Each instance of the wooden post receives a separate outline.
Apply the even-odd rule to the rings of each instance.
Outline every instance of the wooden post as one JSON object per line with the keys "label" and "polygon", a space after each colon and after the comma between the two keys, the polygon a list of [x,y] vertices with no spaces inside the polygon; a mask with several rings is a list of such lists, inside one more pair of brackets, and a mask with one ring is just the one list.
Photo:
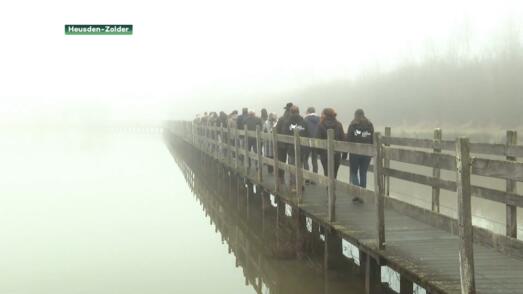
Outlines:
{"label": "wooden post", "polygon": [[[432,211],[439,213],[440,211],[440,190],[439,186],[433,186],[432,189]],[[434,131],[434,147],[433,149],[434,153],[441,153],[442,130],[440,128],[436,128]],[[440,177],[440,168],[436,166],[434,167],[433,168],[433,177],[439,179]]]}
{"label": "wooden post", "polygon": [[[506,235],[513,238],[517,238],[517,206],[506,204]],[[517,131],[508,130],[506,134],[506,143],[507,147],[511,145],[517,145]],[[512,180],[506,179],[506,191],[510,193],[517,193],[517,182]],[[506,159],[514,162],[517,158],[511,156],[507,156]]]}
{"label": "wooden post", "polygon": [[296,194],[298,201],[298,203],[301,203],[303,194],[303,168],[301,156],[301,145],[299,131],[296,127],[294,130],[294,144],[295,162],[296,174],[295,172],[296,182]]}
{"label": "wooden post", "polygon": [[384,205],[384,187],[383,164],[383,151],[381,139],[381,136],[379,132],[375,132],[373,139],[374,147],[376,154],[374,158],[374,183],[375,201],[377,217],[377,243],[379,251],[385,249],[385,228]]}
{"label": "wooden post", "polygon": [[274,167],[273,171],[275,176],[275,191],[278,192],[281,184],[281,179],[279,175],[280,172],[278,154],[277,134],[275,128],[272,129],[273,147]]}
{"label": "wooden post", "polygon": [[258,163],[257,168],[257,178],[260,184],[262,183],[263,177],[263,166],[262,143],[260,126],[258,124],[256,127],[256,140],[257,160]]}
{"label": "wooden post", "polygon": [[[365,293],[369,294],[380,293],[381,285],[381,267],[377,260],[376,260],[369,254],[365,254],[365,259],[366,257],[365,264]],[[361,263],[361,258],[360,261]]]}
{"label": "wooden post", "polygon": [[400,276],[400,294],[413,294],[413,282],[404,277],[404,276],[402,273]]}
{"label": "wooden post", "polygon": [[[387,174],[387,176],[385,176],[385,195],[388,196],[390,195],[390,178]],[[385,137],[390,138],[391,136],[391,127],[385,127]],[[384,167],[386,168],[390,168],[390,159],[384,159]],[[390,144],[385,144],[386,146],[390,146]]]}
{"label": "wooden post", "polygon": [[343,266],[344,257],[342,251],[343,251],[342,244],[342,239],[330,228],[326,228],[324,232],[325,239],[324,246],[324,270],[337,269],[341,269]]}
{"label": "wooden post", "polygon": [[328,129],[327,134],[327,154],[328,176],[328,215],[330,223],[335,221],[335,204],[336,200],[335,189],[335,179],[334,172],[335,174],[334,161],[334,129]]}
{"label": "wooden post", "polygon": [[245,175],[247,176],[249,173],[249,168],[250,158],[249,153],[248,134],[248,130],[247,125],[244,125],[244,141],[243,139],[244,147],[243,145],[245,154],[244,157],[244,161]]}
{"label": "wooden post", "polygon": [[468,138],[459,138],[456,142],[457,187],[458,197],[458,225],[459,247],[460,279],[461,278],[461,293],[471,294],[475,293],[474,259],[473,252],[473,231],[471,213],[471,181],[470,183],[471,169],[470,148]]}

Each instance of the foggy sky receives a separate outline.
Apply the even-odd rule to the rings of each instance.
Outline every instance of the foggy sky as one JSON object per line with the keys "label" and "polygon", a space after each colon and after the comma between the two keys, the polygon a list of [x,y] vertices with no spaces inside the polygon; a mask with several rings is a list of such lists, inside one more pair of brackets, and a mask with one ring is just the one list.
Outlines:
{"label": "foggy sky", "polygon": [[[1,44],[0,49],[0,121],[29,120],[55,120],[192,118],[196,113],[211,110],[231,110],[246,106],[258,109],[267,105],[278,111],[287,100],[300,100],[297,96],[309,87],[338,80],[356,80],[371,72],[385,73],[407,62],[415,63],[434,56],[444,56],[450,52],[457,60],[492,54],[504,46],[506,27],[514,28],[521,37],[523,5],[520,1],[345,1],[170,1],[95,1],[29,1],[1,2],[0,9]],[[85,24],[109,23],[134,24],[133,36],[65,36],[63,30],[64,24]]]}

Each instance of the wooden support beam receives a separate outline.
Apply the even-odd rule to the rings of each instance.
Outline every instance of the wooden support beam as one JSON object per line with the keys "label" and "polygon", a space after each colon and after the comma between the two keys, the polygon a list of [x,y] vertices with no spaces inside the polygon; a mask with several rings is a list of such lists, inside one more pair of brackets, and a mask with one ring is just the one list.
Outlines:
{"label": "wooden support beam", "polygon": [[[377,260],[368,254],[364,254],[366,259],[364,263],[365,267],[365,294],[374,294],[381,293],[380,288],[381,290],[381,269],[380,265]],[[361,263],[361,258],[360,261]]]}
{"label": "wooden support beam", "polygon": [[298,200],[298,204],[302,202],[303,193],[302,189],[304,185],[303,181],[303,164],[301,156],[301,148],[299,131],[296,127],[294,130],[294,149],[296,173],[295,172],[296,182],[296,195]]}
{"label": "wooden support beam", "polygon": [[[432,211],[440,213],[440,187],[438,186],[433,186],[432,189]],[[435,146],[433,150],[435,153],[441,153],[442,129],[436,128],[434,131],[434,146]],[[433,177],[439,179],[440,177],[440,168],[436,166],[434,167],[433,168]]]}
{"label": "wooden support beam", "polygon": [[374,158],[374,182],[375,202],[377,217],[377,246],[379,250],[385,249],[385,227],[384,204],[384,186],[383,163],[383,151],[381,139],[381,136],[379,132],[374,133],[373,141],[376,154]]}
{"label": "wooden support beam", "polygon": [[[509,204],[506,204],[506,235],[513,238],[517,238],[517,206]],[[506,134],[506,145],[508,150],[509,146],[517,145],[517,131],[508,130]],[[513,193],[517,193],[517,182],[513,180],[507,179],[506,182],[506,192]],[[512,161],[516,161],[516,157],[511,156],[507,156],[506,159]]]}
{"label": "wooden support beam", "polygon": [[334,155],[334,129],[328,129],[327,134],[327,155],[328,177],[328,217],[330,222],[335,222],[335,204],[336,200],[335,189],[335,178]]}
{"label": "wooden support beam", "polygon": [[263,179],[263,161],[262,146],[261,131],[260,126],[256,125],[256,140],[257,160],[257,178],[260,184],[262,183]]}
{"label": "wooden support beam", "polygon": [[342,241],[340,237],[330,228],[326,228],[324,231],[325,240],[324,245],[324,269],[327,270],[341,269],[343,266],[343,261],[344,257],[342,251]]}
{"label": "wooden support beam", "polygon": [[413,282],[406,278],[401,273],[400,278],[400,294],[413,294]]}
{"label": "wooden support beam", "polygon": [[458,204],[458,225],[459,247],[459,258],[460,270],[461,292],[464,294],[475,294],[474,258],[473,251],[473,236],[471,210],[471,184],[470,182],[471,168],[470,147],[468,138],[459,138],[456,142],[456,153]]}
{"label": "wooden support beam", "polygon": [[[385,190],[384,195],[389,196],[390,194],[390,178],[387,174],[385,177],[385,187],[384,185]],[[385,127],[385,138],[390,138],[391,136],[391,127]],[[386,168],[390,168],[390,159],[384,159],[384,167]],[[383,144],[386,146],[390,146],[390,144]]]}

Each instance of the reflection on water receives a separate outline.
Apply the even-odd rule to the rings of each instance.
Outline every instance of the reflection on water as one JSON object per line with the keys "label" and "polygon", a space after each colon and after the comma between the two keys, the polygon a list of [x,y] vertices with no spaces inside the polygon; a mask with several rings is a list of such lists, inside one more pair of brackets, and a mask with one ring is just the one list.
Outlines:
{"label": "reflection on water", "polygon": [[[258,293],[364,293],[359,267],[347,258],[336,271],[324,271],[323,256],[324,245],[317,224],[312,222],[288,205],[269,195],[258,187],[253,186],[239,178],[231,175],[219,166],[189,149],[187,145],[180,143],[172,147],[171,151],[195,196],[204,210],[212,226],[221,234],[222,242],[228,246],[228,251],[235,256],[235,265],[241,268],[245,279],[245,283]],[[345,250],[349,253],[358,250],[347,245]]]}

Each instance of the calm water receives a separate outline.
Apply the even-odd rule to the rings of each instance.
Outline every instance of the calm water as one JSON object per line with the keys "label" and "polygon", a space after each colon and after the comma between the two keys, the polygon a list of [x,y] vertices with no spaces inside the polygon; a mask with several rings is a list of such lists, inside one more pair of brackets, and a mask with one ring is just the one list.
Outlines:
{"label": "calm water", "polygon": [[241,269],[235,267],[235,258],[227,253],[227,247],[205,218],[205,214],[194,199],[178,168],[174,163],[159,134],[142,134],[60,131],[25,131],[6,133],[2,137],[0,157],[2,176],[0,188],[0,234],[2,238],[0,245],[0,293],[246,293],[253,293],[252,288],[245,286]]}
{"label": "calm water", "polygon": [[[0,190],[0,260],[0,293],[256,293],[252,283],[246,282],[254,269],[241,266],[238,254],[227,240],[224,232],[238,226],[239,220],[232,219],[218,231],[217,220],[211,220],[211,206],[204,210],[190,188],[166,147],[160,134],[66,130],[18,130],[3,132],[0,142],[1,181]],[[303,293],[361,293],[361,286],[344,277],[325,278],[313,259],[298,260],[274,257],[254,245],[248,254],[264,260],[266,275],[273,275],[275,280],[262,283],[262,293],[294,293],[299,290]],[[303,292],[303,285],[307,285],[310,292]],[[274,287],[274,282],[287,288]]]}

